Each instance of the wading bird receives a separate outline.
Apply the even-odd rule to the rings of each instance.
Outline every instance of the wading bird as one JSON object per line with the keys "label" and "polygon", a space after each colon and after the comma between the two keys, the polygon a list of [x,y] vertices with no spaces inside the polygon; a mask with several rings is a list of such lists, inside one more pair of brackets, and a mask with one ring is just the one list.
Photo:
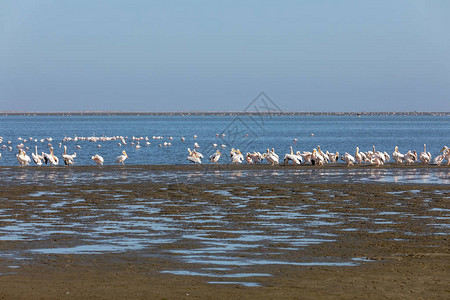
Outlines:
{"label": "wading bird", "polygon": [[116,161],[119,165],[121,162],[123,166],[124,165],[124,161],[128,158],[128,156],[125,150],[123,152],[122,150],[122,155],[119,155],[116,159]]}
{"label": "wading bird", "polygon": [[37,146],[35,146],[35,153],[32,153],[32,158],[36,165],[37,165],[41,166],[43,162],[43,157],[42,155],[38,155],[37,148]]}
{"label": "wading bird", "polygon": [[92,161],[93,159],[95,163],[96,161],[97,166],[99,165],[103,165],[104,161],[103,157],[97,154],[96,155],[91,157]]}
{"label": "wading bird", "polygon": [[243,162],[244,158],[242,154],[239,149],[236,150],[232,149],[232,151],[230,153],[231,163],[234,164],[239,164]]}
{"label": "wading bird", "polygon": [[76,156],[76,153],[70,155],[66,153],[67,149],[67,148],[64,144],[64,153],[62,155],[65,165],[69,166],[73,164],[74,164],[74,160]]}
{"label": "wading bird", "polygon": [[190,161],[194,163],[195,164],[201,164],[201,159],[198,154],[200,154],[194,150],[195,151],[191,151],[190,148],[188,148],[189,154],[187,157],[188,161]]}
{"label": "wading bird", "polygon": [[218,160],[220,159],[221,155],[221,154],[219,150],[218,149],[215,153],[210,156],[210,162],[217,164],[218,164]]}
{"label": "wading bird", "polygon": [[431,158],[431,153],[426,151],[426,144],[424,144],[424,149],[422,153],[420,154],[419,159],[423,164],[429,164],[431,160],[432,156]]}
{"label": "wading bird", "polygon": [[292,146],[290,146],[290,153],[285,154],[284,161],[284,165],[288,165],[290,160],[291,162],[292,160],[293,165],[300,165],[302,162],[302,157],[297,155],[298,154],[294,154]]}
{"label": "wading bird", "polygon": [[18,161],[20,166],[24,166],[29,165],[29,164],[31,161],[30,157],[27,155],[26,154],[24,150],[20,149],[19,150],[19,154],[16,155]]}
{"label": "wading bird", "polygon": [[345,152],[344,156],[341,156],[341,160],[347,163],[347,167],[349,167],[349,166],[354,164],[355,162],[355,158],[351,155],[349,153]]}

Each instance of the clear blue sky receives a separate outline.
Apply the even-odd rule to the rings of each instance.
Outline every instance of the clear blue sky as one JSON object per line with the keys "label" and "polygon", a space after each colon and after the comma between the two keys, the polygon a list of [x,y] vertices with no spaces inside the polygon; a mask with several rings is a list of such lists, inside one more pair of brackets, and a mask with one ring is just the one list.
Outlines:
{"label": "clear blue sky", "polygon": [[29,0],[1,0],[0,5],[0,111],[78,111],[83,110],[166,111],[200,110],[205,111],[240,111],[260,92],[264,91],[285,111],[450,111],[450,1],[412,0],[366,1],[362,0],[260,1],[160,1]]}

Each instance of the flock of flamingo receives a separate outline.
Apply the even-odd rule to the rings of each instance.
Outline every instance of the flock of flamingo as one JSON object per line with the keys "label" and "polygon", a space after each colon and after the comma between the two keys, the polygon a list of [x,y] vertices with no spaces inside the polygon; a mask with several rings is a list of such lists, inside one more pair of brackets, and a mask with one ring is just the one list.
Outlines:
{"label": "flock of flamingo", "polygon": [[[230,164],[240,164],[245,162],[248,164],[261,164],[264,160],[271,165],[287,164],[300,165],[308,164],[321,166],[327,163],[336,163],[339,159],[349,166],[356,164],[371,164],[377,166],[383,165],[391,161],[391,156],[385,151],[376,151],[375,146],[373,146],[371,151],[361,152],[358,146],[354,155],[347,153],[341,155],[337,152],[331,153],[328,151],[324,152],[319,145],[311,151],[294,151],[292,146],[290,146],[290,152],[285,154],[282,162],[280,162],[280,158],[273,148],[262,153],[256,151],[243,155],[239,149],[232,148],[230,152]],[[28,142],[38,142],[38,140],[30,137],[29,139],[19,138],[20,144],[17,145],[18,153],[16,157],[20,166],[25,166],[30,165],[32,161],[39,166],[44,165],[59,165],[59,158],[54,153],[53,143],[53,138],[39,139],[43,143],[47,142],[49,153],[38,153],[37,145],[35,145],[35,150],[31,155],[31,159],[25,152],[31,149],[25,145]],[[443,147],[439,154],[433,158],[430,152],[427,152],[425,144],[423,151],[419,154],[414,150],[410,150],[405,153],[401,153],[396,146],[392,155],[392,160],[397,164],[405,164],[409,165],[417,163],[440,165],[445,159],[450,166],[450,149],[446,146]],[[128,145],[127,141],[128,137],[117,136],[111,137],[65,137],[59,144],[59,148],[63,147],[64,151],[61,157],[65,165],[69,166],[74,164],[77,154],[67,154],[67,146],[62,143],[73,142],[88,141],[98,143],[97,148],[102,148],[101,142],[116,141],[119,147]],[[195,164],[201,164],[204,157],[198,150],[200,146],[195,142],[192,150],[187,147],[188,153],[187,160]],[[151,144],[148,137],[135,137],[133,136],[129,145],[137,149],[141,148],[140,141],[147,147]],[[218,164],[222,156],[221,150],[217,150],[208,158],[211,163]],[[12,151],[12,141],[3,144],[3,138],[0,136],[0,150],[7,150]],[[128,155],[124,149],[121,154],[114,160],[118,164],[123,164],[128,157]],[[98,165],[104,165],[104,159],[101,155],[95,154],[90,158]],[[169,142],[160,143],[158,147],[171,147],[173,138],[169,137]],[[215,148],[226,148],[226,145],[211,144]],[[157,136],[153,136],[153,140],[160,140],[164,137]],[[80,149],[81,145],[76,145],[74,149]],[[181,141],[185,142],[185,138],[181,136]],[[194,135],[194,141],[198,136]],[[294,139],[294,143],[299,140]]]}

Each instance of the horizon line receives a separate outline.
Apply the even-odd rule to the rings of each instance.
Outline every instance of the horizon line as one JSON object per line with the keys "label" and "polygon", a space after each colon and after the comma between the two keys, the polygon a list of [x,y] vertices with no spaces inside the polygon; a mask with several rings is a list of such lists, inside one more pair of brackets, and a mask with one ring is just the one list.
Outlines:
{"label": "horizon line", "polygon": [[340,115],[378,115],[387,114],[391,115],[400,114],[404,115],[423,114],[437,114],[446,115],[450,114],[450,111],[353,111],[341,112],[319,111],[244,111],[160,111],[162,112],[154,111],[106,111],[88,110],[86,111],[0,111],[0,115],[62,115],[80,115],[84,114],[91,115],[109,115],[113,114],[126,115],[168,115],[201,114],[209,115],[230,114],[238,114],[242,115],[261,114],[286,115],[300,115],[317,114]]}

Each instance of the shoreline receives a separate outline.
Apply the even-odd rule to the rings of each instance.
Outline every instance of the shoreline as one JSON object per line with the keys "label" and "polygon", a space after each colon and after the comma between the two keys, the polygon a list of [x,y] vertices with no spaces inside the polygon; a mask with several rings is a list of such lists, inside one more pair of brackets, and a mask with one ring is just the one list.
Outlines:
{"label": "shoreline", "polygon": [[343,163],[326,164],[321,166],[307,165],[299,165],[293,166],[292,164],[284,166],[283,164],[273,166],[268,164],[208,164],[210,163],[197,165],[191,164],[155,165],[133,165],[129,164],[121,165],[104,165],[100,166],[92,165],[75,165],[67,166],[63,165],[51,166],[53,165],[45,166],[30,165],[25,167],[15,166],[0,166],[0,171],[5,169],[24,170],[30,169],[37,170],[37,169],[42,170],[46,169],[51,170],[57,170],[64,169],[68,170],[97,169],[101,170],[136,169],[159,170],[163,171],[168,170],[193,171],[209,169],[214,170],[325,170],[329,169],[356,170],[362,170],[366,169],[377,170],[404,169],[408,170],[417,169],[428,169],[433,170],[450,169],[450,165],[443,164],[439,165],[425,165],[421,164],[409,165],[390,163],[378,167],[370,164],[358,164],[348,167]]}
{"label": "shoreline", "polygon": [[260,111],[256,112],[246,111],[209,112],[142,112],[96,111],[92,111],[78,112],[80,111],[69,112],[8,112],[0,111],[0,116],[6,116],[10,115],[15,116],[256,116],[260,115],[269,116],[397,116],[416,116],[420,115],[427,116],[449,116],[450,112],[291,112],[269,111]]}
{"label": "shoreline", "polygon": [[416,184],[444,186],[450,185],[449,166],[431,166],[421,165],[415,166],[391,165],[379,167],[371,166],[358,166],[348,168],[344,165],[327,165],[319,167],[310,165],[302,166],[240,165],[140,165],[74,166],[64,166],[0,167],[0,172],[3,176],[0,180],[0,185],[9,186],[21,185],[34,186],[45,186],[49,185],[66,186],[76,185],[81,186],[88,186],[92,184],[107,185],[120,183],[125,184],[149,184],[154,183],[166,185],[176,185],[182,183],[197,185],[205,185],[212,184],[220,186],[228,184],[244,184],[253,185],[270,184],[275,185],[289,183],[300,185],[318,183],[326,184],[341,183],[350,183],[354,185],[397,184],[401,185]]}

